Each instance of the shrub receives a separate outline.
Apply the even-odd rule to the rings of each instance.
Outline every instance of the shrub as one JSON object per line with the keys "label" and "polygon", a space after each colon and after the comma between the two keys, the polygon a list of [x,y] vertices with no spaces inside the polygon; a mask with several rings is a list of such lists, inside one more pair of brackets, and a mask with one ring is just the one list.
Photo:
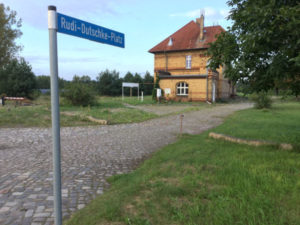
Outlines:
{"label": "shrub", "polygon": [[69,84],[68,84],[64,90],[62,96],[66,98],[66,100],[70,102],[73,105],[77,105],[86,106],[95,104],[95,95],[93,91],[89,86],[89,85],[77,82],[73,82]]}
{"label": "shrub", "polygon": [[28,95],[28,98],[32,100],[34,100],[38,98],[41,94],[41,91],[39,90],[34,90],[33,92]]}
{"label": "shrub", "polygon": [[160,88],[159,84],[159,80],[160,80],[158,76],[157,77],[153,87],[152,94],[152,100],[157,101],[157,89]]}
{"label": "shrub", "polygon": [[272,102],[272,101],[269,95],[265,92],[260,92],[258,93],[252,94],[251,99],[252,100],[253,100],[255,104],[254,105],[255,108],[260,109],[267,108],[271,108]]}
{"label": "shrub", "polygon": [[32,94],[36,87],[36,79],[31,67],[23,58],[19,59],[14,59],[4,66],[5,67],[0,68],[0,93],[5,93],[10,97],[26,97],[30,98]]}

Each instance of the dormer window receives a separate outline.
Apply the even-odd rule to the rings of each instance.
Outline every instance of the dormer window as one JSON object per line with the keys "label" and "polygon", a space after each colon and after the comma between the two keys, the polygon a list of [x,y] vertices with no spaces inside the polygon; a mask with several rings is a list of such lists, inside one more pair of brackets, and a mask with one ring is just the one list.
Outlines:
{"label": "dormer window", "polygon": [[191,63],[192,57],[191,55],[187,55],[186,58],[186,69],[191,69],[191,65],[192,61]]}
{"label": "dormer window", "polygon": [[168,46],[172,46],[173,44],[173,39],[171,38],[169,38]]}

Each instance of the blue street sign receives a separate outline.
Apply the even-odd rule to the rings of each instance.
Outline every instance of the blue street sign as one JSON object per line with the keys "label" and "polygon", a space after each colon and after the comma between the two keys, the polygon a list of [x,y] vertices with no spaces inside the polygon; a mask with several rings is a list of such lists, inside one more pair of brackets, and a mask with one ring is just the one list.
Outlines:
{"label": "blue street sign", "polygon": [[93,24],[84,21],[68,16],[58,13],[57,12],[58,28],[58,32],[67,34],[87,39],[94,41],[103,43],[115,46],[124,48],[125,46],[125,35],[122,33],[112,30]]}

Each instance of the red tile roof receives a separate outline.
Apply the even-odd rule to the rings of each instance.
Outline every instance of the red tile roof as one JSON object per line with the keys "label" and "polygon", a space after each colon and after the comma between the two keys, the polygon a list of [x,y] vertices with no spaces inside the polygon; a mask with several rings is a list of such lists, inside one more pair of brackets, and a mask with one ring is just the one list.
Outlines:
{"label": "red tile roof", "polygon": [[[174,51],[186,50],[197,49],[204,49],[209,47],[209,43],[216,41],[216,35],[220,33],[226,31],[220,26],[210,26],[204,27],[204,40],[200,42],[199,37],[200,27],[196,22],[192,21],[168,37],[157,45],[148,51],[151,53]],[[171,37],[173,42],[171,46],[167,46]]]}

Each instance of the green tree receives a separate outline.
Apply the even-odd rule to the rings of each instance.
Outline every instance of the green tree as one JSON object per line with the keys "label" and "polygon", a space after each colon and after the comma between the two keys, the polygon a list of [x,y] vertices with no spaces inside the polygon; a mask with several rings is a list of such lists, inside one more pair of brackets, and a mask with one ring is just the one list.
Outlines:
{"label": "green tree", "polygon": [[[144,89],[143,88],[142,84],[143,80],[141,76],[139,75],[141,74],[135,73],[134,75],[130,72],[129,71],[125,74],[124,78],[124,82],[126,82],[139,83],[140,85],[140,90]],[[130,88],[124,88],[124,93],[125,95],[129,95],[130,93]],[[138,89],[136,88],[132,88],[132,93],[133,95],[137,95],[137,93]]]}
{"label": "green tree", "polygon": [[[300,66],[300,6],[299,1],[295,0],[231,0],[226,3],[232,8],[228,18],[233,21],[232,27],[225,33],[219,35],[217,41],[211,45],[209,52],[211,59],[209,66],[214,70],[220,66],[225,66],[225,76],[235,81],[241,80],[245,83],[249,83],[252,90],[257,92],[266,91],[275,87],[279,83],[291,82],[294,85],[299,83],[300,75],[299,76]],[[300,90],[300,86],[296,86],[293,90]]]}
{"label": "green tree", "polygon": [[124,82],[134,82],[134,75],[132,73],[128,71],[125,75],[124,78]]}
{"label": "green tree", "polygon": [[71,83],[71,82],[59,77],[59,81],[58,79],[59,84],[59,88],[62,89],[66,87],[67,85]]}
{"label": "green tree", "polygon": [[31,67],[22,57],[20,60],[14,59],[12,60],[1,69],[0,70],[0,93],[5,93],[9,96],[18,97],[26,97],[31,98],[31,95],[36,87],[36,78],[33,72],[32,71]]}
{"label": "green tree", "polygon": [[143,79],[143,87],[144,95],[151,95],[152,93],[153,88],[154,84],[153,85],[154,81],[154,77],[150,75],[151,74],[147,71]]}
{"label": "green tree", "polygon": [[86,106],[95,104],[95,95],[92,89],[90,89],[88,85],[81,82],[78,82],[74,81],[76,82],[71,82],[66,85],[63,94],[62,92],[62,96],[66,98],[72,105],[75,105]]}
{"label": "green tree", "polygon": [[136,73],[135,73],[133,81],[136,83],[142,83],[143,81],[143,80],[140,74]]}
{"label": "green tree", "polygon": [[97,87],[97,83],[96,81],[91,79],[88,75],[85,75],[81,76],[75,75],[73,78],[72,82],[76,82],[81,83],[86,85],[92,90],[94,91],[92,92],[96,92]]}
{"label": "green tree", "polygon": [[106,70],[102,72],[101,72],[97,78],[97,90],[99,94],[104,95],[112,96],[116,96],[121,94],[121,81],[119,78],[119,73],[114,70],[112,71]]}
{"label": "green tree", "polygon": [[20,46],[16,44],[15,39],[21,36],[22,34],[19,28],[21,27],[21,20],[17,19],[17,15],[15,11],[11,10],[10,9],[9,7],[5,7],[3,3],[1,3],[0,6],[0,68],[2,68],[12,60],[20,49],[21,48]]}
{"label": "green tree", "polygon": [[[44,75],[40,75],[36,77],[36,81],[37,83],[36,88],[39,89],[50,89],[50,85],[51,81],[50,80],[50,76]],[[59,81],[59,88],[62,89],[71,82],[63,79],[64,78],[59,78],[58,83]]]}
{"label": "green tree", "polygon": [[84,75],[80,77],[80,82],[89,84],[90,82],[91,84],[92,80],[88,75]]}
{"label": "green tree", "polygon": [[152,94],[152,99],[156,101],[157,99],[157,89],[160,88],[159,82],[160,80],[158,76],[157,77],[153,87]]}
{"label": "green tree", "polygon": [[133,78],[133,83],[139,83],[139,89],[138,88],[134,88],[133,87],[132,94],[137,96],[138,94],[138,92],[137,94],[138,90],[140,91],[139,95],[141,95],[141,90],[143,90],[143,79],[140,74],[136,73],[135,74]]}
{"label": "green tree", "polygon": [[38,76],[36,78],[36,88],[39,89],[50,89],[50,76],[42,75]]}
{"label": "green tree", "polygon": [[91,78],[87,75],[80,76],[76,75],[74,75],[72,81],[74,82],[78,82],[85,83],[87,84],[92,82]]}

